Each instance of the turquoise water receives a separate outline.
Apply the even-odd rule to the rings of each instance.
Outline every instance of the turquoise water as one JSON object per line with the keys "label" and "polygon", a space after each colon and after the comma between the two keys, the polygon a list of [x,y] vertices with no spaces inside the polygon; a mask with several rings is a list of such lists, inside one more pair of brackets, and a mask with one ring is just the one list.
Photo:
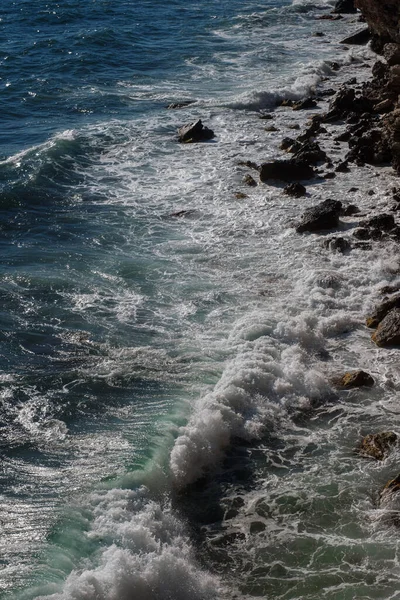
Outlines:
{"label": "turquoise water", "polygon": [[[246,2],[77,1],[51,2],[21,0],[1,7],[1,78],[2,136],[0,172],[1,214],[0,444],[2,467],[0,474],[0,589],[2,598],[183,600],[221,598],[396,598],[398,583],[396,532],[377,526],[371,494],[392,474],[395,458],[381,470],[354,458],[353,448],[361,432],[372,425],[397,428],[395,358],[382,370],[358,323],[380,282],[397,277],[390,253],[371,254],[369,265],[356,253],[351,264],[348,257],[326,256],[312,237],[299,238],[287,226],[300,207],[274,187],[243,188],[240,160],[258,160],[277,155],[280,138],[305,121],[306,115],[277,111],[278,138],[267,132],[259,111],[274,110],[278,98],[301,98],[353,75],[367,77],[368,51],[343,49],[336,40],[358,26],[351,18],[333,23],[316,20],[331,4],[282,1]],[[380,383],[372,393],[338,400],[327,376],[337,368],[356,366],[360,355]],[[199,117],[217,133],[207,145],[178,145],[176,128]],[[344,195],[355,179],[361,189],[375,184],[373,171],[314,188],[313,199]],[[169,103],[192,101],[185,109],[167,110]],[[339,60],[342,75],[330,67]]]}

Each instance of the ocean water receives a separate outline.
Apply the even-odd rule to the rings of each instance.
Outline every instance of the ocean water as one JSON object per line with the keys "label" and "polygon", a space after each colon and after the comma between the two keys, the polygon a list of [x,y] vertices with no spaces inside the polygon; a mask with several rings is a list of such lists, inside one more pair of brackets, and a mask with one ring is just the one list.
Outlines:
{"label": "ocean water", "polygon": [[[363,434],[386,429],[400,432],[398,353],[373,347],[363,319],[380,296],[381,286],[399,282],[398,252],[388,244],[338,255],[324,249],[319,235],[298,235],[291,225],[305,207],[329,197],[360,205],[361,215],[390,206],[390,187],[396,184],[389,167],[368,167],[309,185],[306,199],[285,197],[280,186],[245,187],[243,160],[259,162],[280,155],[280,139],[305,127],[309,115],[326,109],[326,100],[311,112],[275,107],[279,98],[299,99],[352,79],[367,80],[374,57],[368,48],[348,48],[337,42],[359,26],[354,15],[335,22],[317,20],[334,2],[291,0],[238,1],[128,0],[19,0],[1,3],[1,29],[0,266],[1,319],[0,340],[0,597],[5,600],[187,600],[236,599],[335,600],[400,598],[399,530],[376,502],[379,489],[398,472],[398,450],[380,465],[360,458],[354,451]],[[338,391],[331,383],[333,377],[355,367],[370,371],[377,384],[369,390]],[[217,135],[208,144],[177,144],[177,128],[200,117]],[[337,127],[333,123],[319,141],[336,161],[344,150],[331,142]],[[342,219],[344,236],[357,225],[358,216]],[[191,104],[173,111],[166,106],[184,101]],[[265,111],[273,111],[273,122],[258,118]],[[272,122],[279,131],[266,131]]]}

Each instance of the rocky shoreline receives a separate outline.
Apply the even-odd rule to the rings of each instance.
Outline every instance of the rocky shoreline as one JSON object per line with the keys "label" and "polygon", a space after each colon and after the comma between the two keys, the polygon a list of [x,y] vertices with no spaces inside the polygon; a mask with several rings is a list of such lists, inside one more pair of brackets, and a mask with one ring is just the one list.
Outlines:
{"label": "rocky shoreline", "polygon": [[[334,10],[318,18],[326,20],[341,18],[341,12],[353,14],[359,9],[358,20],[366,22],[368,36],[365,28],[342,41],[348,44],[365,44],[370,39],[371,49],[377,54],[369,80],[359,83],[354,77],[336,89],[322,89],[314,96],[295,101],[288,98],[280,102],[277,110],[302,111],[308,116],[307,126],[296,136],[281,139],[279,148],[284,154],[272,160],[258,164],[249,160],[240,161],[239,167],[244,170],[242,181],[243,188],[269,184],[282,189],[284,194],[297,198],[308,196],[307,187],[366,166],[392,168],[395,175],[400,176],[400,33],[400,5],[393,0],[382,3],[373,0],[339,0]],[[304,209],[297,222],[292,224],[298,234],[317,233],[321,236],[321,245],[327,252],[349,254],[353,249],[370,250],[374,245],[389,242],[400,242],[400,221],[396,218],[400,207],[400,184],[384,190],[388,201],[384,212],[365,213],[363,209],[350,202],[328,199]],[[381,290],[382,298],[371,315],[366,316],[365,326],[374,330],[370,342],[381,348],[400,348],[400,286],[387,286]],[[370,433],[355,444],[358,456],[382,462],[400,442],[399,436],[391,430]],[[331,383],[337,389],[347,390],[360,387],[371,387],[375,385],[374,377],[360,369],[337,376]],[[394,511],[400,504],[400,474],[391,478],[378,494],[377,506]],[[181,143],[203,142],[213,138],[215,134],[199,121],[180,128],[179,134]],[[267,123],[265,130],[279,137],[280,128],[275,126],[277,113],[272,111],[260,113],[259,118]],[[339,150],[335,156],[331,156],[323,138],[331,137],[330,147]],[[342,217],[353,218],[352,226],[343,228]],[[246,191],[236,192],[237,200],[247,199]],[[327,108],[324,112],[311,113],[316,107],[321,108],[321,104]],[[349,188],[349,197],[359,189]],[[375,190],[368,190],[367,195],[373,195]],[[341,68],[332,64],[332,70]]]}

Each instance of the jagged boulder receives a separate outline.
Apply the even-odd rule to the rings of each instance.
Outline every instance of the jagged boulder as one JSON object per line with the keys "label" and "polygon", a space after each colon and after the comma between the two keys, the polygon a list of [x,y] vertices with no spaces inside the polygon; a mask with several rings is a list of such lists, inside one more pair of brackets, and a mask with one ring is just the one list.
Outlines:
{"label": "jagged boulder", "polygon": [[345,373],[341,378],[339,382],[340,386],[347,389],[352,388],[365,386],[370,387],[374,385],[374,380],[371,375],[361,369],[356,371],[350,372]]}
{"label": "jagged boulder", "polygon": [[187,124],[178,129],[179,141],[182,143],[192,143],[199,142],[212,139],[215,135],[213,131],[203,125],[201,119],[198,119],[197,121]]}
{"label": "jagged boulder", "polygon": [[380,323],[371,338],[377,346],[382,347],[400,346],[400,308],[395,308],[388,312]]}
{"label": "jagged boulder", "polygon": [[400,293],[397,293],[390,298],[384,298],[383,302],[376,306],[372,314],[366,318],[366,323],[367,327],[372,328],[376,328],[379,324],[392,309],[396,308],[400,308]]}
{"label": "jagged boulder", "polygon": [[391,450],[398,442],[398,436],[392,430],[375,434],[369,434],[363,438],[362,443],[361,441],[359,452],[362,457],[373,458],[380,461],[386,459]]}
{"label": "jagged boulder", "polygon": [[339,217],[342,207],[342,202],[328,199],[323,202],[315,206],[308,208],[303,214],[299,223],[296,228],[297,233],[308,232],[315,232],[332,229],[338,226],[339,222]]}

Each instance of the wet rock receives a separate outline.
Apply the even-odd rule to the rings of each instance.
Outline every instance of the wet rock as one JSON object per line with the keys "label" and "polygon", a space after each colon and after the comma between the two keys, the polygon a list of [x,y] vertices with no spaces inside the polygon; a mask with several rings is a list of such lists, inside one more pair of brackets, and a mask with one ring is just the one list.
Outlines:
{"label": "wet rock", "polygon": [[343,162],[339,163],[335,169],[336,172],[343,173],[349,172],[350,170],[348,166],[348,162],[346,161],[341,161]]}
{"label": "wet rock", "polygon": [[398,442],[398,437],[394,432],[388,431],[375,434],[369,434],[363,438],[362,443],[361,441],[359,452],[361,456],[375,459],[380,461],[386,459],[391,450]]}
{"label": "wet rock", "polygon": [[296,145],[296,140],[292,138],[288,137],[286,137],[281,141],[280,148],[282,150],[289,150],[295,143]]}
{"label": "wet rock", "polygon": [[400,343],[400,308],[395,308],[388,312],[380,323],[371,338],[377,346],[382,347],[398,346]]}
{"label": "wet rock", "polygon": [[331,102],[329,106],[329,110],[336,113],[341,114],[344,112],[349,112],[353,110],[354,103],[355,99],[355,90],[352,88],[344,88],[339,90]]}
{"label": "wet rock", "polygon": [[332,179],[336,177],[336,174],[333,172],[330,172],[323,174],[323,178],[326,179]]}
{"label": "wet rock", "polygon": [[259,169],[259,165],[258,165],[252,161],[239,161],[238,165],[240,166],[244,166],[258,171]]}
{"label": "wet rock", "polygon": [[338,226],[339,222],[339,217],[342,206],[342,202],[328,199],[323,202],[306,210],[302,215],[300,223],[297,225],[296,230],[298,233],[307,232],[315,232],[332,229]]}
{"label": "wet rock", "polygon": [[383,489],[380,495],[379,500],[379,507],[391,510],[391,511],[400,509],[400,474],[393,479],[388,482]]}
{"label": "wet rock", "polygon": [[192,123],[185,125],[178,130],[179,140],[182,143],[194,143],[209,140],[215,137],[215,135],[213,131],[203,125],[201,119],[199,119]]}
{"label": "wet rock", "polygon": [[304,186],[298,182],[297,182],[290,184],[284,188],[284,193],[290,196],[298,198],[306,195],[306,190],[305,186]]}
{"label": "wet rock", "polygon": [[248,195],[242,192],[236,192],[235,195],[236,198],[239,199],[244,199],[248,198]]}
{"label": "wet rock", "polygon": [[258,116],[262,120],[272,120],[274,117],[274,115],[270,113],[264,113]]}
{"label": "wet rock", "polygon": [[246,174],[243,178],[243,180],[242,180],[244,184],[250,187],[255,187],[257,186],[257,182],[255,180],[250,174]]}
{"label": "wet rock", "polygon": [[181,218],[191,216],[196,212],[194,209],[190,209],[188,210],[182,210],[171,213],[169,216],[173,218]]}
{"label": "wet rock", "polygon": [[363,27],[351,35],[345,38],[340,41],[341,44],[352,45],[364,45],[368,43],[371,38],[371,33],[369,27]]}
{"label": "wet rock", "polygon": [[343,237],[332,237],[328,239],[323,241],[323,247],[333,252],[343,253],[351,249],[351,244]]}
{"label": "wet rock", "polygon": [[280,130],[276,127],[277,126],[272,125],[266,127],[263,129],[267,132],[276,132]]}
{"label": "wet rock", "polygon": [[372,227],[377,228],[384,231],[390,231],[395,228],[396,224],[394,218],[392,214],[381,214],[372,217],[366,221],[365,220],[362,224],[368,227]]}
{"label": "wet rock", "polygon": [[263,163],[260,167],[260,181],[265,182],[272,180],[277,180],[289,182],[313,179],[315,173],[313,168],[307,163],[293,159],[289,160],[279,160]]}
{"label": "wet rock", "polygon": [[320,147],[317,142],[309,142],[311,141],[305,143],[293,154],[293,158],[300,161],[310,164],[315,165],[319,162],[326,162],[328,157],[324,151]]}
{"label": "wet rock", "polygon": [[304,110],[314,108],[317,106],[317,102],[314,98],[309,97],[297,102],[294,102],[292,106],[293,110],[297,111],[300,110]]}
{"label": "wet rock", "polygon": [[362,370],[357,370],[357,371],[345,373],[340,380],[340,386],[346,388],[351,388],[367,386],[368,387],[374,385],[374,380],[371,375],[366,372]]}
{"label": "wet rock", "polygon": [[387,113],[392,111],[394,107],[394,104],[392,99],[384,99],[373,106],[375,112],[381,114]]}
{"label": "wet rock", "polygon": [[345,14],[358,12],[354,5],[354,0],[337,0],[337,1],[334,8],[333,13],[343,13]]}
{"label": "wet rock", "polygon": [[383,302],[376,307],[371,315],[367,317],[366,322],[367,327],[374,328],[378,326],[379,324],[391,310],[396,308],[400,308],[400,292],[391,298],[385,298]]}
{"label": "wet rock", "polygon": [[342,215],[345,216],[352,216],[360,212],[360,210],[356,205],[352,204],[345,206],[342,211]]}

